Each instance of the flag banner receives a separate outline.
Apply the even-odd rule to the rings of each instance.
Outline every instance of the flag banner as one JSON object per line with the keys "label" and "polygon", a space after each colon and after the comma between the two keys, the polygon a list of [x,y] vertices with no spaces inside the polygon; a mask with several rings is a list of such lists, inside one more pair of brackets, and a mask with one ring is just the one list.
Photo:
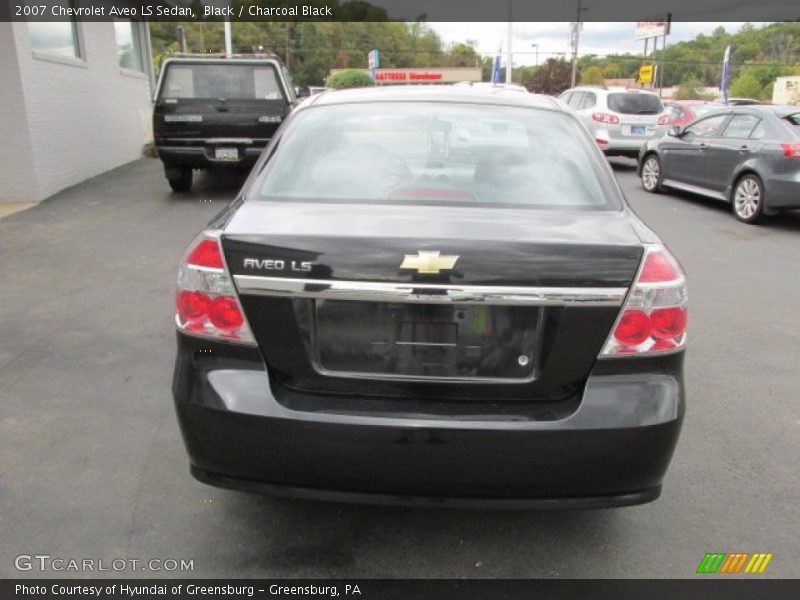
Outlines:
{"label": "flag banner", "polygon": [[721,85],[723,104],[727,105],[729,98],[730,76],[730,53],[731,47],[729,44],[725,51],[723,62]]}
{"label": "flag banner", "polygon": [[493,65],[491,83],[494,85],[501,83],[500,74],[501,76],[501,58],[500,54],[495,56]]}

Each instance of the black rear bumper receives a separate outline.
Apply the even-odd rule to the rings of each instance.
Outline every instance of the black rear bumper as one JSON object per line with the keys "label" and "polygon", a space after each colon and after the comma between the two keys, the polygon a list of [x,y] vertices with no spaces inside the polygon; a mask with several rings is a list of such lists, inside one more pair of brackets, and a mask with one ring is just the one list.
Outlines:
{"label": "black rear bumper", "polygon": [[241,146],[229,143],[226,147],[235,147],[238,151],[238,160],[215,160],[214,155],[214,146],[210,145],[202,146],[178,145],[157,145],[157,154],[167,169],[179,169],[188,168],[195,169],[218,168],[233,168],[252,167],[258,159],[266,146]]}
{"label": "black rear bumper", "polygon": [[[559,420],[497,420],[433,418],[425,415],[411,415],[407,418],[361,414],[292,410],[277,400],[257,349],[232,349],[228,344],[209,345],[181,335],[174,384],[177,413],[194,476],[209,484],[252,492],[355,502],[522,508],[577,508],[621,506],[653,501],[657,497],[679,435],[683,414],[682,355],[671,359],[678,373],[640,371],[627,374],[607,374],[599,367],[590,378],[577,411]],[[618,370],[621,360],[604,370]]]}
{"label": "black rear bumper", "polygon": [[191,473],[200,482],[222,488],[243,492],[307,500],[315,500],[335,502],[413,507],[428,507],[515,510],[559,510],[609,508],[629,506],[647,503],[655,500],[660,496],[661,486],[638,492],[608,496],[552,498],[444,497],[416,496],[392,494],[347,492],[299,487],[233,478],[203,470],[195,466],[191,466]]}

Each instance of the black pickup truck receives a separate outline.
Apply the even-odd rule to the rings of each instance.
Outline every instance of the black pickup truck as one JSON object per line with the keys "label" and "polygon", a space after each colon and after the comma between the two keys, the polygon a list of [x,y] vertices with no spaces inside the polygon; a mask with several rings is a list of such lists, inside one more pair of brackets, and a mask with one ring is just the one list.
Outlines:
{"label": "black pickup truck", "polygon": [[280,124],[297,102],[289,71],[274,57],[170,57],[163,63],[155,97],[153,120],[154,139],[158,154],[164,165],[166,176],[174,192],[185,192],[191,189],[193,169],[218,168],[249,168],[254,164]]}

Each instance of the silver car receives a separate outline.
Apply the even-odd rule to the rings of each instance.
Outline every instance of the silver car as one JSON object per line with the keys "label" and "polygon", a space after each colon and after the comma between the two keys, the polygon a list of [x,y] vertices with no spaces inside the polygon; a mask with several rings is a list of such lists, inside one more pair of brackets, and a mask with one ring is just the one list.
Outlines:
{"label": "silver car", "polygon": [[579,86],[566,91],[558,97],[573,109],[594,136],[596,141],[607,156],[620,156],[637,157],[643,144],[651,139],[663,136],[671,124],[671,116],[656,93],[639,89],[611,88],[599,86]]}

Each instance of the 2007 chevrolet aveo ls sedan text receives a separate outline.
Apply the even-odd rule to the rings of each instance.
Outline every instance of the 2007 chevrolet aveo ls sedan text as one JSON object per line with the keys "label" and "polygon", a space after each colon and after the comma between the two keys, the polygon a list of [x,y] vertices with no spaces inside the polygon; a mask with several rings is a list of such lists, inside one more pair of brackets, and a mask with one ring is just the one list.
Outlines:
{"label": "2007 chevrolet aveo ls sedan text", "polygon": [[173,387],[177,412],[194,477],[213,485],[255,492],[348,501],[539,507],[593,507],[631,505],[656,499],[679,434],[684,410],[683,358],[686,343],[687,295],[682,269],[657,237],[629,209],[599,148],[566,105],[547,97],[507,91],[434,86],[325,92],[305,101],[281,126],[237,197],[191,244],[180,264],[176,305],[178,348]]}

